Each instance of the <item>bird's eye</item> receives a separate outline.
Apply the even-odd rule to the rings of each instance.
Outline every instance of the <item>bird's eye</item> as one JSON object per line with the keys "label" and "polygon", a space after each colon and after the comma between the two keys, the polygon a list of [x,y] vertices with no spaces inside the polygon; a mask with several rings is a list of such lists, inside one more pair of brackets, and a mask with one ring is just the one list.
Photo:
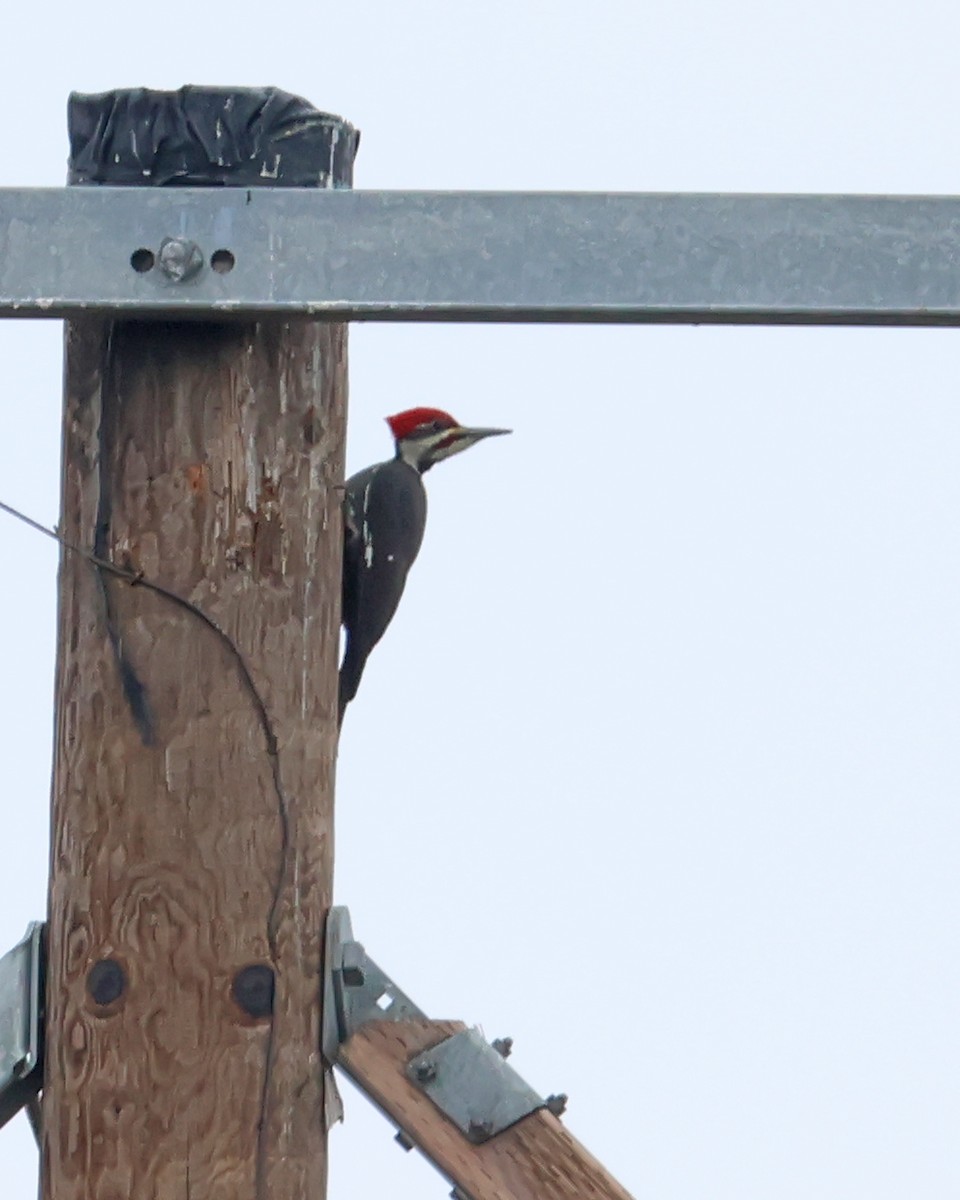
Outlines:
{"label": "bird's eye", "polygon": [[438,420],[436,420],[431,423],[430,427],[430,431],[435,433],[442,431],[444,427],[443,423]]}

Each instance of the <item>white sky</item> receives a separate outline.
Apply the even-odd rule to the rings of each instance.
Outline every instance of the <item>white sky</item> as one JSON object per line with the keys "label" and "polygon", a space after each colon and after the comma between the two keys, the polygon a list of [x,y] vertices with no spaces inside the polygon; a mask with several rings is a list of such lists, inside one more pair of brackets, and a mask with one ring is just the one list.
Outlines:
{"label": "white sky", "polygon": [[[352,332],[351,469],[390,453],[383,415],[418,402],[448,407],[465,422],[512,425],[516,431],[430,473],[430,528],[397,620],[373,659],[344,731],[339,786],[337,901],[350,904],[357,936],[424,1009],[515,1037],[514,1065],[539,1089],[570,1092],[569,1126],[636,1196],[651,1200],[895,1200],[960,1196],[960,972],[957,961],[960,612],[958,336],[950,331],[366,326]],[[363,131],[357,186],[940,193],[960,190],[956,4],[813,1],[802,6],[732,1],[394,3],[276,8],[168,2],[160,9],[23,5],[4,13],[0,185],[57,185],[64,179],[66,95],[71,88],[274,83],[352,119]],[[45,909],[56,549],[0,515],[5,584],[0,601],[0,793],[7,839],[0,885],[0,950]],[[59,326],[0,322],[0,496],[52,524],[57,514],[60,391]],[[383,1119],[347,1089],[347,1124],[333,1133],[330,1200],[442,1198],[445,1183],[416,1155],[403,1156]],[[34,1196],[36,1155],[25,1118],[0,1131],[5,1198]]]}

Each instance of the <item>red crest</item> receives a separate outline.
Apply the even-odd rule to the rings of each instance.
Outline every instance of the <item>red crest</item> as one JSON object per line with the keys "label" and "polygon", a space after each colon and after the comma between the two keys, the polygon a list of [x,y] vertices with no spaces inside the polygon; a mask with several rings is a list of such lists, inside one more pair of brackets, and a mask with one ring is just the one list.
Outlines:
{"label": "red crest", "polygon": [[388,424],[395,439],[399,441],[408,437],[421,426],[437,423],[444,428],[454,428],[458,426],[458,422],[448,413],[438,409],[423,407],[417,407],[386,418]]}

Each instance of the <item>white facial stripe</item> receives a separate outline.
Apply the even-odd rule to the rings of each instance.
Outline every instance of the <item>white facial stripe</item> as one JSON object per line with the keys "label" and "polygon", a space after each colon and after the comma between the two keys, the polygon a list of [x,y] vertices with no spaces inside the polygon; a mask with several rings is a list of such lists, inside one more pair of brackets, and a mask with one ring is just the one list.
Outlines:
{"label": "white facial stripe", "polygon": [[398,443],[401,459],[415,469],[422,456],[423,448],[423,442],[409,439],[403,440]]}
{"label": "white facial stripe", "polygon": [[428,459],[432,462],[438,462],[466,447],[469,443],[469,439],[464,437],[456,438],[447,446],[442,449],[435,449],[451,436],[452,431],[448,429],[427,435],[405,439],[399,443],[401,458],[410,465],[414,467]]}
{"label": "white facial stripe", "polygon": [[[470,440],[465,437],[454,438],[446,447],[431,450],[430,455],[431,459],[435,462],[440,461],[460,451],[470,444]],[[442,442],[444,438],[440,437],[432,440],[431,444],[435,446]]]}

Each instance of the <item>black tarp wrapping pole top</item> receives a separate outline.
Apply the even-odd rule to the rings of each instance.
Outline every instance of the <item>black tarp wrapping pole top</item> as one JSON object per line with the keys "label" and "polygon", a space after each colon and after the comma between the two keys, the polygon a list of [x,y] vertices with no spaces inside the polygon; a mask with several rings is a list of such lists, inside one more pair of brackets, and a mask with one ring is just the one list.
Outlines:
{"label": "black tarp wrapping pole top", "polygon": [[276,88],[213,88],[186,86],[174,91],[125,89],[95,94],[72,93],[68,107],[68,129],[70,142],[69,183],[142,186],[349,187],[360,133],[343,118],[321,112],[303,99]]}

